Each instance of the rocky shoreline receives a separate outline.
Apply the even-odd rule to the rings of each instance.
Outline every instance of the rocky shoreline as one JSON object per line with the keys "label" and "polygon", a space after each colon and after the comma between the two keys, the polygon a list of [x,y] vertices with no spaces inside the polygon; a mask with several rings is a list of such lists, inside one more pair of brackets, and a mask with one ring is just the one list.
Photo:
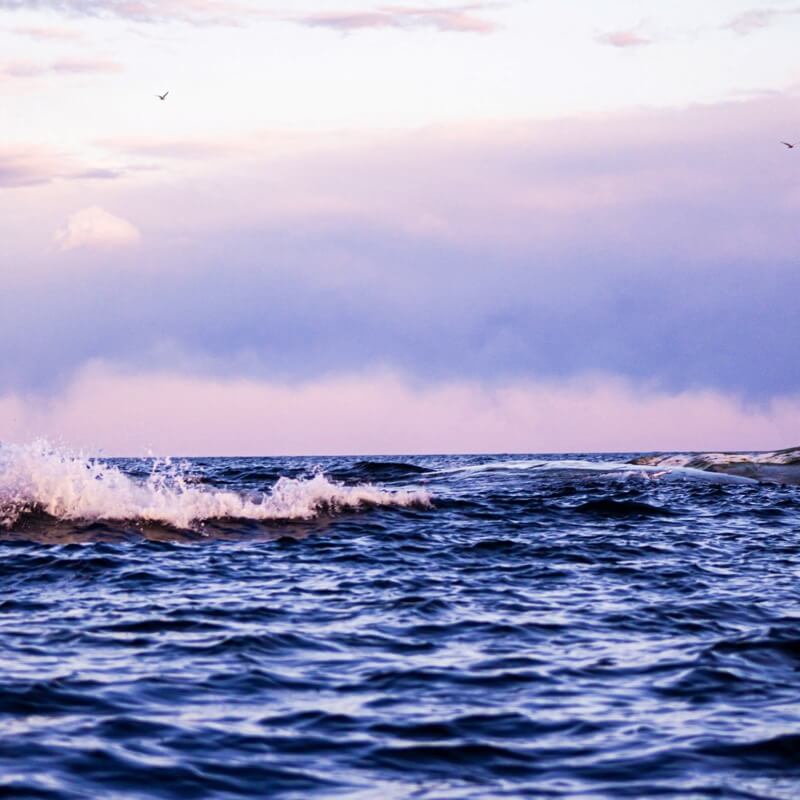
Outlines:
{"label": "rocky shoreline", "polygon": [[775,451],[757,452],[732,452],[658,453],[633,459],[630,463],[638,465],[672,467],[685,467],[703,470],[708,472],[729,474],[769,482],[800,485],[800,446]]}

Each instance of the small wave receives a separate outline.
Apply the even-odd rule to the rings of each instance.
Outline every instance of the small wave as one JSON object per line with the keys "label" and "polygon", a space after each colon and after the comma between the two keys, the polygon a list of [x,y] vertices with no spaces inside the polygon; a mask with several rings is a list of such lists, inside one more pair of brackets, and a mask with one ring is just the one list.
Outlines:
{"label": "small wave", "polygon": [[800,735],[793,733],[784,733],[768,738],[763,738],[745,742],[723,742],[711,743],[701,748],[702,755],[731,760],[739,769],[746,768],[753,770],[776,769],[797,769],[797,754],[800,747]]}
{"label": "small wave", "polygon": [[574,511],[605,517],[655,517],[674,516],[675,512],[668,508],[648,504],[643,502],[623,500],[616,500],[609,498],[589,501],[575,507]]}
{"label": "small wave", "polygon": [[553,463],[566,463],[564,462],[549,462],[545,460],[505,460],[503,461],[495,461],[469,465],[463,465],[435,470],[436,474],[467,473],[475,473],[510,470],[511,471],[524,471],[547,466]]}
{"label": "small wave", "polygon": [[382,482],[403,481],[415,476],[424,475],[433,472],[429,468],[411,463],[390,461],[379,461],[363,460],[355,463],[350,466],[334,470],[330,473],[338,479],[346,481],[368,481],[377,480]]}
{"label": "small wave", "polygon": [[362,461],[357,463],[356,467],[373,473],[377,475],[385,471],[399,472],[405,474],[423,474],[431,471],[429,468],[415,464],[403,462],[377,461]]}
{"label": "small wave", "polygon": [[145,480],[134,480],[116,467],[102,461],[64,452],[40,441],[29,445],[8,445],[0,447],[0,524],[10,530],[23,515],[42,513],[59,520],[82,521],[135,521],[161,523],[185,530],[209,520],[242,519],[257,521],[308,520],[323,514],[369,507],[404,506],[430,506],[431,495],[423,490],[388,491],[369,484],[343,486],[320,473],[307,478],[280,477],[269,492],[242,493],[199,485],[192,478],[188,466],[167,460],[154,462],[151,474]]}

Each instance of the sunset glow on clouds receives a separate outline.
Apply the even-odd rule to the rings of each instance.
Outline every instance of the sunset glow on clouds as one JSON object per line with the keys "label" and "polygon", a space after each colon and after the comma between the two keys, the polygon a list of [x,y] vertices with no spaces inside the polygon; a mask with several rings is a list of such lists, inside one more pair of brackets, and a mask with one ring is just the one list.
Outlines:
{"label": "sunset glow on clouds", "polygon": [[19,109],[0,148],[0,233],[5,244],[0,323],[0,441],[46,435],[114,452],[255,453],[769,448],[792,444],[800,419],[800,374],[793,368],[800,324],[796,309],[800,161],[778,141],[794,141],[797,76],[791,47],[800,26],[794,5],[717,1],[706,5],[605,2],[584,13],[532,3],[298,4],[291,13],[270,3],[178,1],[170,3],[0,2],[0,92]]}
{"label": "sunset glow on clouds", "polygon": [[148,449],[185,455],[206,455],[213,453],[302,455],[491,452],[614,452],[673,449],[725,450],[735,440],[739,448],[775,448],[795,436],[800,424],[800,399],[778,398],[763,406],[749,406],[717,392],[705,390],[670,394],[598,376],[553,383],[525,381],[492,385],[461,381],[421,385],[389,373],[324,377],[305,382],[270,382],[239,378],[224,380],[159,373],[116,374],[98,365],[89,365],[59,396],[39,399],[9,394],[0,399],[0,422],[14,440],[28,441],[41,437],[60,444],[97,451],[146,453]]}

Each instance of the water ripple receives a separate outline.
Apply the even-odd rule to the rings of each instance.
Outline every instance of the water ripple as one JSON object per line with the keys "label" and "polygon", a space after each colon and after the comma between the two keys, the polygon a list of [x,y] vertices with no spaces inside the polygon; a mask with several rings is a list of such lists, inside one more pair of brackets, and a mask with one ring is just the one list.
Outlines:
{"label": "water ripple", "polygon": [[[373,798],[793,798],[800,796],[799,610],[800,486],[713,473],[707,481],[693,468],[622,464],[619,457],[480,457],[196,460],[177,467],[130,460],[89,467],[66,463],[70,480],[116,481],[128,504],[142,501],[142,519],[49,513],[40,502],[16,504],[12,523],[0,526],[0,797],[63,800],[91,797],[183,798],[322,797]],[[280,480],[287,479],[300,513],[279,518],[257,509],[246,518],[149,519],[161,492],[167,509],[185,510],[206,491],[247,512],[264,503]],[[103,492],[82,509],[117,501]],[[13,482],[16,500],[26,486],[20,472]],[[50,480],[59,470],[57,458],[46,463]]]}

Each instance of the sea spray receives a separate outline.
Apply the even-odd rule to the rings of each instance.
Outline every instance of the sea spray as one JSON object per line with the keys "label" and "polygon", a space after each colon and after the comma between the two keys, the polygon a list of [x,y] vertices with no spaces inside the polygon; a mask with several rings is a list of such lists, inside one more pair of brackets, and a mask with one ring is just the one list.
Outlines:
{"label": "sea spray", "polygon": [[24,513],[43,512],[57,519],[74,521],[121,520],[162,523],[179,528],[190,528],[211,519],[244,519],[258,521],[311,519],[323,513],[334,513],[366,507],[393,506],[428,506],[432,497],[422,489],[389,491],[367,484],[348,486],[331,480],[320,472],[305,478],[280,477],[269,491],[243,493],[198,485],[187,465],[173,463],[170,459],[154,460],[150,475],[141,481],[131,477],[112,464],[56,448],[43,440],[29,445],[7,445],[0,447],[0,524],[10,529]]}

